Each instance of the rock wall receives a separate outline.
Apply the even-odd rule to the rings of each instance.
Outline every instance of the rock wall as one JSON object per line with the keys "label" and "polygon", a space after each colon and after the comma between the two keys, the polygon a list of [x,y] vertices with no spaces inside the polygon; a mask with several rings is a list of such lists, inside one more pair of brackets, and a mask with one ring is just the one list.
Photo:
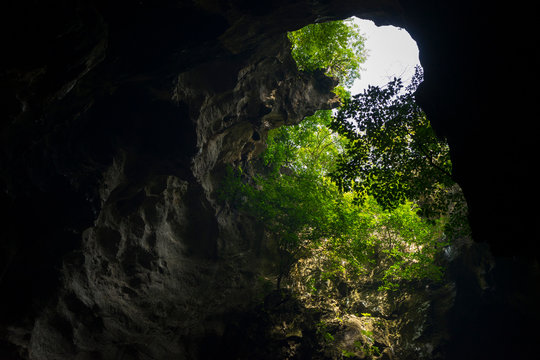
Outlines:
{"label": "rock wall", "polygon": [[[475,238],[489,243],[499,256],[519,255],[515,260],[500,260],[505,264],[494,279],[497,294],[482,295],[464,284],[462,300],[471,298],[481,312],[469,337],[457,337],[450,352],[477,349],[470,353],[479,355],[493,334],[503,333],[506,326],[489,320],[494,313],[505,313],[514,328],[534,323],[538,289],[534,270],[538,259],[520,260],[524,255],[538,255],[538,242],[528,231],[534,219],[526,209],[535,193],[531,173],[534,162],[534,134],[528,123],[535,95],[524,86],[538,81],[538,51],[532,38],[533,11],[500,4],[478,5],[441,1],[159,1],[117,2],[56,0],[51,2],[7,1],[0,6],[3,54],[0,73],[2,110],[0,167],[1,259],[0,355],[6,358],[57,359],[191,359],[212,357],[209,348],[225,336],[231,314],[247,314],[266,289],[261,279],[273,276],[272,248],[256,226],[217,204],[215,195],[225,164],[247,161],[262,151],[267,130],[280,124],[297,122],[316,109],[333,107],[332,81],[319,74],[299,74],[290,58],[284,33],[310,23],[354,15],[406,27],[419,43],[426,80],[418,95],[436,130],[450,141],[455,175],[468,199]],[[536,337],[535,332],[513,337],[496,354],[517,354]],[[501,29],[496,22],[510,14],[518,22],[515,29]],[[458,320],[456,327],[468,325]]]}

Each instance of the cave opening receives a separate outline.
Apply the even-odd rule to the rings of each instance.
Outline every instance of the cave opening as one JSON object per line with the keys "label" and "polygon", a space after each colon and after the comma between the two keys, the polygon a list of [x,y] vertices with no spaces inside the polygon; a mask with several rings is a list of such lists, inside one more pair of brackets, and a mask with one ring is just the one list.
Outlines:
{"label": "cave opening", "polygon": [[287,125],[271,130],[266,137],[267,148],[251,168],[257,173],[246,182],[241,172],[230,172],[226,190],[230,195],[229,200],[263,224],[265,234],[277,244],[275,279],[266,278],[277,290],[281,297],[292,296],[305,309],[310,309],[319,314],[314,336],[325,351],[341,353],[344,357],[377,359],[398,354],[398,358],[428,356],[434,356],[446,346],[442,340],[435,344],[429,335],[421,338],[420,334],[441,331],[444,323],[445,300],[453,296],[453,278],[446,272],[461,249],[471,243],[466,203],[460,188],[453,180],[449,149],[445,141],[436,136],[425,114],[416,102],[415,92],[423,78],[416,44],[405,30],[389,26],[377,27],[372,22],[351,18],[346,20],[311,25],[289,33],[293,56],[299,69],[306,72],[320,70],[339,81],[333,91],[340,100],[340,106],[332,110],[318,110],[295,125]]}
{"label": "cave opening", "polygon": [[361,33],[365,38],[367,53],[366,59],[362,66],[360,78],[356,79],[350,89],[352,94],[356,94],[360,93],[370,85],[375,86],[384,86],[395,77],[400,78],[407,84],[411,81],[416,67],[420,65],[418,45],[405,29],[389,25],[385,26],[378,26],[372,21],[352,17],[351,20],[359,26]]}

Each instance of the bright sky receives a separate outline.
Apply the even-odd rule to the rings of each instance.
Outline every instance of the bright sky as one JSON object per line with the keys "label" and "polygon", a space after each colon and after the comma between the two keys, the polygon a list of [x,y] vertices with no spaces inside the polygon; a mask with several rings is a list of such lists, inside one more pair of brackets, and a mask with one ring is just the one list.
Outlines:
{"label": "bright sky", "polygon": [[414,73],[415,66],[419,65],[418,48],[415,42],[405,30],[390,26],[377,27],[372,21],[359,19],[355,18],[355,22],[359,25],[360,31],[366,39],[365,47],[368,51],[367,60],[362,66],[361,78],[355,81],[351,89],[352,94],[361,93],[369,85],[383,86],[395,77],[401,77],[404,82],[404,86],[408,84]]}

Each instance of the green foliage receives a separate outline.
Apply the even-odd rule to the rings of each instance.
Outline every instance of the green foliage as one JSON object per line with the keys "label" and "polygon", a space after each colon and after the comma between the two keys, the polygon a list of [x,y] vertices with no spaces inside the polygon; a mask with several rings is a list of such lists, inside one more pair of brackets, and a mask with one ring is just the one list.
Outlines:
{"label": "green foliage", "polygon": [[355,201],[357,195],[353,192],[341,192],[339,188],[325,173],[335,170],[336,161],[346,146],[348,140],[331,131],[327,126],[331,121],[329,112],[319,112],[298,125],[276,129],[269,134],[268,148],[261,158],[267,174],[255,177],[252,184],[241,182],[241,172],[230,173],[227,182],[228,201],[263,223],[268,233],[274,237],[282,250],[291,256],[282,268],[283,272],[298,259],[308,254],[319,253],[321,257],[319,271],[314,271],[306,281],[308,290],[316,294],[326,281],[335,282],[344,277],[354,278],[377,269],[377,277],[383,289],[396,289],[400,282],[426,278],[437,280],[442,276],[442,269],[433,262],[437,254],[446,243],[442,239],[441,222],[429,222],[418,216],[418,207],[411,202],[407,202],[387,211],[370,196],[362,203]]}
{"label": "green foliage", "polygon": [[384,210],[371,196],[362,204],[355,202],[353,194],[344,194],[337,207],[341,209],[332,214],[332,222],[327,225],[332,229],[332,234],[319,243],[318,248],[321,259],[319,265],[323,270],[310,272],[306,282],[311,283],[317,288],[322,288],[328,280],[336,284],[345,279],[354,280],[370,274],[372,280],[380,283],[380,289],[395,290],[404,283],[423,279],[440,280],[444,270],[434,261],[442,249],[449,244],[443,236],[444,218],[434,223],[418,217],[418,207],[409,201],[392,210]]}
{"label": "green foliage", "polygon": [[[378,346],[374,345],[374,341],[373,339],[374,335],[372,331],[365,330],[361,329],[361,334],[367,338],[367,342],[365,344],[361,341],[355,341],[353,344],[356,351],[361,351],[364,357],[371,359],[375,358],[381,355],[381,352]],[[346,349],[342,349],[342,353],[343,357],[348,358],[357,358],[359,355],[354,351],[351,351]]]}
{"label": "green foliage", "polygon": [[339,155],[344,146],[344,139],[329,129],[332,118],[332,110],[319,110],[312,116],[306,117],[301,124],[294,126],[286,126],[270,131],[267,142],[269,148],[263,155],[264,165],[271,169],[273,173],[286,169],[298,175],[307,176],[314,176],[321,178],[327,173],[333,170]]}
{"label": "green foliage", "polygon": [[372,196],[386,209],[393,209],[409,200],[416,202],[423,217],[434,220],[447,215],[447,231],[455,237],[469,234],[466,205],[462,192],[454,184],[451,173],[452,169],[448,145],[436,136],[425,114],[415,101],[414,93],[423,77],[421,69],[417,68],[411,85],[404,89],[400,79],[395,79],[382,88],[371,86],[363,93],[345,100],[336,116],[332,118],[331,128],[345,138],[345,151],[340,154],[335,169],[329,175],[338,185],[342,191],[351,191],[357,194],[357,200],[361,202],[368,196]]}
{"label": "green foliage", "polygon": [[422,72],[418,67],[412,83],[404,92],[401,79],[395,79],[382,88],[371,86],[362,94],[356,95],[346,101],[332,122],[331,127],[348,140],[345,151],[338,161],[337,168],[330,176],[344,191],[354,191],[364,197],[368,194],[375,197],[385,208],[394,208],[408,199],[423,200],[453,184],[451,176],[451,163],[447,144],[436,137],[425,115],[414,99],[414,92],[422,79]]}
{"label": "green foliage", "polygon": [[349,351],[345,349],[343,349],[342,352],[343,357],[348,358],[356,357],[357,356],[356,353]]}
{"label": "green foliage", "polygon": [[326,343],[331,343],[335,341],[335,340],[334,336],[330,333],[328,327],[328,323],[325,321],[320,321],[316,324],[317,334],[322,337],[323,341]]}
{"label": "green foliage", "polygon": [[335,340],[334,336],[330,333],[329,332],[325,332],[323,335],[324,338],[326,342],[331,342],[335,341]]}
{"label": "green foliage", "polygon": [[373,332],[372,331],[364,330],[362,328],[361,332],[363,335],[368,337],[370,341],[371,339],[372,341],[373,336]]}
{"label": "green foliage", "polygon": [[342,85],[350,86],[354,80],[359,77],[360,66],[365,60],[366,54],[364,46],[365,39],[361,36],[358,26],[354,24],[351,20],[343,20],[312,24],[293,32],[287,33],[292,45],[292,55],[301,71],[313,71],[321,69],[328,75],[338,78]]}

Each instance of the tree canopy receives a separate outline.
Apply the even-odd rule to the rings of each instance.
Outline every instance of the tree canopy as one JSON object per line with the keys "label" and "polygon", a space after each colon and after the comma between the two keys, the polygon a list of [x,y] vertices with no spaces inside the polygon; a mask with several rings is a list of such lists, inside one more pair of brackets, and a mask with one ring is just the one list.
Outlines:
{"label": "tree canopy", "polygon": [[366,53],[364,45],[365,38],[360,34],[359,27],[350,20],[343,20],[312,24],[304,27],[296,31],[289,32],[288,35],[292,45],[292,55],[301,71],[313,71],[320,69],[324,70],[327,75],[338,78],[341,85],[350,86],[354,80],[360,76],[360,66],[365,61]]}
{"label": "tree canopy", "polygon": [[444,140],[437,137],[424,113],[415,100],[414,94],[423,77],[422,70],[418,66],[410,84],[405,89],[400,79],[394,79],[383,87],[371,86],[361,94],[355,95],[346,99],[329,126],[347,140],[344,151],[338,157],[336,167],[329,175],[342,191],[354,191],[359,201],[368,196],[373,196],[384,209],[392,209],[408,200],[414,201],[419,205],[424,217],[435,218],[446,215],[451,207],[451,222],[455,228],[454,232],[460,227],[464,232],[468,231],[465,200],[452,179],[452,167],[448,145]]}
{"label": "tree canopy", "polygon": [[411,83],[404,91],[401,79],[395,79],[383,87],[370,86],[367,90],[346,100],[332,121],[331,128],[349,140],[344,153],[340,158],[336,169],[331,176],[345,192],[353,189],[359,193],[372,195],[386,208],[394,207],[406,199],[417,198],[433,192],[436,186],[448,186],[452,184],[451,171],[451,163],[447,144],[436,137],[424,113],[414,100],[414,92],[422,79],[422,72],[418,67]]}

